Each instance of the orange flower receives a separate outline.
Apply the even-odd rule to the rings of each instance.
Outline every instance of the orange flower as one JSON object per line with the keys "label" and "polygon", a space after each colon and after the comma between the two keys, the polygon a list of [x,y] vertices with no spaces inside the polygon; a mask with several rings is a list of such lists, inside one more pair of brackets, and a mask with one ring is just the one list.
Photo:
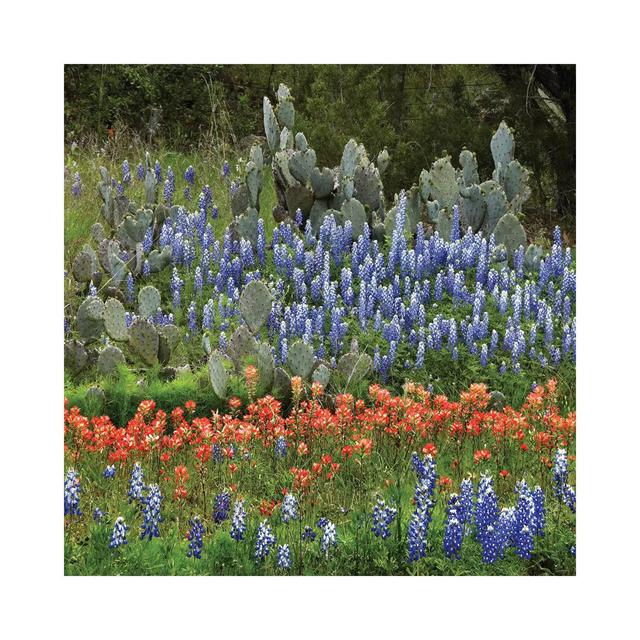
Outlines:
{"label": "orange flower", "polygon": [[238,465],[234,463],[232,463],[229,465],[229,469],[232,475],[233,474],[238,470]]}
{"label": "orange flower", "polygon": [[507,478],[510,474],[510,472],[508,470],[504,469],[500,471],[499,474],[502,478]]}
{"label": "orange flower", "polygon": [[444,490],[451,486],[452,482],[451,478],[447,476],[441,476],[438,482],[439,485],[441,490]]}
{"label": "orange flower", "polygon": [[488,449],[484,448],[485,449],[477,450],[474,454],[474,463],[478,463],[481,461],[487,461],[491,459],[491,454]]}
{"label": "orange flower", "polygon": [[238,397],[234,396],[233,396],[229,399],[228,404],[232,411],[236,411],[242,406],[242,402],[241,401]]}
{"label": "orange flower", "polygon": [[291,383],[293,400],[296,405],[300,400],[303,388],[303,382],[301,376],[293,376],[291,379]]}
{"label": "orange flower", "polygon": [[433,457],[437,455],[438,450],[434,443],[428,443],[423,447],[422,451],[425,455],[429,455]]}
{"label": "orange flower", "polygon": [[304,442],[300,442],[297,448],[298,455],[306,455],[308,452],[308,447]]}
{"label": "orange flower", "polygon": [[189,400],[185,403],[185,407],[190,413],[194,412],[196,408],[196,404],[194,401],[190,400]]}
{"label": "orange flower", "polygon": [[352,456],[353,454],[353,447],[349,445],[345,445],[342,449],[341,453],[344,459]]}

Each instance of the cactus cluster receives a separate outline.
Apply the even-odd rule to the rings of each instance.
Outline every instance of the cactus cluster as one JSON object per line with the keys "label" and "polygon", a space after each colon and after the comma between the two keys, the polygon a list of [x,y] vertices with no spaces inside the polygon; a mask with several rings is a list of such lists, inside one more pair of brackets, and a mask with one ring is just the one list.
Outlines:
{"label": "cactus cluster", "polygon": [[263,108],[265,132],[272,158],[272,166],[277,202],[272,214],[278,223],[286,219],[295,220],[297,212],[301,212],[303,229],[308,219],[316,234],[324,219],[331,215],[342,224],[350,220],[355,238],[361,234],[366,221],[371,227],[383,220],[384,204],[383,187],[381,175],[388,166],[390,158],[386,149],[379,153],[376,163],[370,162],[364,147],[352,139],[345,144],[340,166],[332,168],[317,166],[316,152],[311,148],[302,132],[293,133],[295,110],[289,89],[282,83],[276,93],[277,105],[275,111],[268,97],[264,97]]}

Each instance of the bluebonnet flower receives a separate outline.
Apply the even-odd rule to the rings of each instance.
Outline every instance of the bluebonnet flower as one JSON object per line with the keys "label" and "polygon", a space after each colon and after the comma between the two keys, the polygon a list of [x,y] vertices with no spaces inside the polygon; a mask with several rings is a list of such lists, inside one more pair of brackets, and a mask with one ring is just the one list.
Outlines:
{"label": "bluebonnet flower", "polygon": [[488,563],[494,563],[500,552],[500,548],[496,530],[499,516],[497,497],[493,485],[493,479],[488,476],[482,475],[479,484],[477,497],[475,518],[476,530],[476,535],[482,546],[483,550],[483,562]]}
{"label": "bluebonnet flower", "polygon": [[159,537],[159,523],[163,520],[160,511],[163,498],[158,484],[152,484],[148,486],[148,495],[142,499],[143,509],[143,522],[141,528],[140,538],[143,539],[147,536],[150,541],[154,537]]}
{"label": "bluebonnet flower", "polygon": [[462,504],[460,498],[457,494],[452,494],[449,500],[447,510],[447,519],[445,529],[443,544],[445,555],[449,558],[455,557],[456,559],[460,558],[460,550],[462,545],[463,535],[463,523],[461,519]]}
{"label": "bluebonnet flower", "polygon": [[284,458],[287,452],[287,444],[286,440],[284,436],[279,436],[274,447],[274,451],[277,457]]}
{"label": "bluebonnet flower", "polygon": [[75,172],[71,188],[72,195],[75,197],[79,197],[82,191],[82,187],[83,187],[79,172]]}
{"label": "bluebonnet flower", "polygon": [[215,496],[212,516],[213,520],[218,524],[224,521],[229,517],[230,503],[230,492],[224,491]]}
{"label": "bluebonnet flower", "polygon": [[204,526],[197,515],[188,521],[190,527],[189,534],[189,548],[187,552],[187,557],[193,557],[197,559],[201,559],[201,554],[203,546],[203,542],[202,537],[205,532]]}
{"label": "bluebonnet flower", "polygon": [[286,570],[290,569],[292,564],[291,557],[290,549],[288,545],[284,544],[285,545],[279,545],[278,549],[277,560],[277,565],[278,567]]}
{"label": "bluebonnet flower", "polygon": [[140,181],[144,180],[145,176],[145,169],[144,165],[140,162],[137,166],[136,178]]}
{"label": "bluebonnet flower", "polygon": [[452,243],[457,242],[460,238],[460,219],[458,206],[454,204],[453,208],[452,225],[450,239]]}
{"label": "bluebonnet flower", "polygon": [[161,166],[159,160],[155,161],[154,169],[156,181],[157,184],[160,184],[162,180],[162,171]]}
{"label": "bluebonnet flower", "polygon": [[234,540],[239,541],[243,540],[246,529],[246,512],[243,501],[239,500],[234,503],[234,507],[230,535]]}
{"label": "bluebonnet flower", "polygon": [[287,523],[292,520],[296,520],[298,517],[298,503],[295,497],[292,493],[287,493],[284,497],[282,502],[281,509],[281,518],[283,523]]}
{"label": "bluebonnet flower", "polygon": [[385,539],[390,536],[390,526],[397,514],[397,509],[386,505],[385,501],[379,497],[373,509],[372,520],[373,520],[372,531],[376,536]]}
{"label": "bluebonnet flower", "polygon": [[105,468],[103,472],[103,476],[106,478],[111,478],[115,477],[116,469],[115,465],[110,465]]}
{"label": "bluebonnet flower", "polygon": [[93,281],[90,281],[89,286],[89,296],[93,296],[93,297],[97,296],[97,289],[94,284]]}
{"label": "bluebonnet flower", "polygon": [[265,256],[266,240],[265,235],[264,222],[262,218],[259,218],[257,225],[257,235],[256,250],[260,264],[265,264]]}
{"label": "bluebonnet flower", "polygon": [[142,273],[143,277],[148,278],[151,272],[150,269],[150,265],[149,260],[145,259],[143,264]]}
{"label": "bluebonnet flower", "polygon": [[576,545],[572,545],[570,548],[570,554],[575,557],[576,555]]}
{"label": "bluebonnet flower", "polygon": [[95,522],[99,524],[102,520],[104,516],[104,513],[97,507],[96,507],[93,512],[93,519]]}
{"label": "bluebonnet flower", "polygon": [[194,168],[190,165],[189,165],[184,174],[184,178],[187,183],[191,185],[195,185],[195,172]]}
{"label": "bluebonnet flower", "polygon": [[560,499],[563,499],[568,480],[567,454],[566,449],[561,448],[556,451],[553,470],[554,484],[554,489],[556,497]]}
{"label": "bluebonnet flower", "polygon": [[163,194],[164,200],[167,206],[172,206],[173,202],[174,188],[171,183],[167,178],[164,183]]}
{"label": "bluebonnet flower", "polygon": [[[321,550],[328,558],[330,547],[336,547],[338,542],[335,524],[325,518],[321,518],[317,525],[321,528],[323,533],[321,538],[320,545]],[[319,523],[322,522],[322,525]]]}
{"label": "bluebonnet flower", "polygon": [[230,166],[228,162],[228,161],[225,160],[223,164],[223,170],[222,174],[225,178],[229,177],[230,173]]}
{"label": "bluebonnet flower", "polygon": [[536,486],[532,494],[534,509],[534,515],[532,524],[533,526],[533,535],[544,536],[544,531],[546,524],[546,520],[545,497],[543,491],[540,486]]}
{"label": "bluebonnet flower", "polygon": [[129,483],[129,488],[128,495],[130,503],[136,500],[140,502],[143,498],[143,493],[146,489],[144,482],[144,472],[139,462],[136,462],[132,471]]}
{"label": "bluebonnet flower", "polygon": [[70,468],[67,472],[64,484],[64,515],[75,515],[80,516],[82,513],[79,507],[80,493],[82,491],[79,478],[75,469]]}
{"label": "bluebonnet flower", "polygon": [[129,528],[126,524],[123,517],[119,516],[116,520],[111,536],[109,547],[112,548],[116,548],[128,544],[126,536],[127,532]]}
{"label": "bluebonnet flower", "polygon": [[127,298],[128,302],[133,302],[135,298],[135,288],[134,279],[132,273],[129,271],[127,275]]}
{"label": "bluebonnet flower", "polygon": [[129,163],[127,159],[125,159],[122,164],[122,183],[127,185],[131,183],[131,176]]}
{"label": "bluebonnet flower", "polygon": [[276,538],[270,526],[265,518],[260,524],[258,530],[255,548],[255,559],[260,562],[264,560],[269,554],[276,542]]}
{"label": "bluebonnet flower", "polygon": [[312,542],[315,540],[317,534],[316,533],[311,527],[307,525],[304,529],[301,534],[301,538],[303,541]]}
{"label": "bluebonnet flower", "polygon": [[300,208],[299,207],[296,211],[294,221],[295,219],[295,223],[300,229],[302,226],[303,220],[303,216],[302,212]]}

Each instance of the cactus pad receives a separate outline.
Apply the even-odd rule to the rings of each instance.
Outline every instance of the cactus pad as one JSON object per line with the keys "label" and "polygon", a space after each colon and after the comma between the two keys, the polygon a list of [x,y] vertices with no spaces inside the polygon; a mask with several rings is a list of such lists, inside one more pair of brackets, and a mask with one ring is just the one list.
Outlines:
{"label": "cactus pad", "polygon": [[485,204],[486,210],[483,228],[484,235],[488,237],[494,230],[498,220],[506,214],[508,205],[506,196],[503,189],[497,182],[491,180],[483,182],[480,186],[481,191]]}
{"label": "cactus pad", "polygon": [[313,372],[312,377],[312,381],[320,383],[325,390],[328,386],[330,381],[331,376],[331,372],[329,368],[324,364],[320,364]]}
{"label": "cactus pad", "polygon": [[479,185],[473,184],[466,187],[461,187],[460,191],[461,199],[460,209],[462,229],[464,232],[468,227],[472,228],[473,233],[477,233],[480,229],[484,220],[485,214],[485,203]]}
{"label": "cactus pad", "polygon": [[120,301],[114,298],[108,298],[105,304],[104,311],[104,321],[105,329],[110,338],[117,341],[125,341],[128,337],[128,332],[125,319],[125,311],[124,307]]}
{"label": "cactus pad", "polygon": [[341,209],[343,224],[348,220],[351,221],[353,232],[353,236],[354,240],[358,238],[363,233],[364,225],[367,220],[367,216],[364,207],[360,201],[355,198],[353,198],[344,202]]}
{"label": "cactus pad", "polygon": [[75,280],[79,282],[89,282],[92,278],[92,276],[97,266],[95,258],[89,252],[82,250],[75,257],[72,264],[72,273]]}
{"label": "cactus pad", "polygon": [[496,244],[504,244],[511,259],[514,252],[521,246],[526,246],[527,242],[524,228],[515,215],[507,213],[499,220],[495,228],[494,233]]}
{"label": "cactus pad", "polygon": [[146,319],[154,315],[159,307],[161,306],[161,294],[153,285],[146,285],[139,290],[138,297],[138,312],[141,317]]}
{"label": "cactus pad", "polygon": [[539,246],[535,244],[530,244],[527,248],[524,257],[524,270],[528,272],[528,273],[537,274],[539,269],[540,261],[543,255],[543,249]]}
{"label": "cactus pad", "polygon": [[252,280],[243,290],[239,302],[240,310],[242,317],[252,333],[256,334],[266,322],[269,317],[271,311],[273,298],[271,294],[264,283],[258,280]]}
{"label": "cactus pad", "polygon": [[262,395],[270,391],[273,384],[275,363],[271,347],[268,343],[262,342],[258,345],[258,350],[256,358],[256,364],[259,374],[259,382]]}
{"label": "cactus pad", "polygon": [[87,343],[98,339],[102,334],[104,327],[104,304],[100,298],[93,296],[88,296],[82,303],[78,309],[76,320],[77,329],[81,336]]}
{"label": "cactus pad", "polygon": [[214,392],[218,398],[223,399],[226,397],[229,376],[224,364],[224,360],[219,351],[213,351],[208,360],[208,369],[210,382]]}
{"label": "cactus pad", "polygon": [[359,166],[355,170],[354,183],[356,196],[361,203],[369,207],[369,210],[377,210],[380,206],[381,202],[380,195],[383,188],[378,169],[372,163],[365,167]]}
{"label": "cactus pad", "polygon": [[249,205],[249,191],[246,184],[242,182],[231,195],[231,209],[234,216],[237,217],[245,212]]}
{"label": "cactus pad", "polygon": [[273,154],[277,151],[279,146],[280,132],[276,116],[269,99],[265,96],[263,100],[263,118],[266,138],[270,150]]}
{"label": "cactus pad", "polygon": [[378,154],[376,163],[379,171],[380,175],[383,175],[388,167],[390,159],[390,156],[386,147]]}
{"label": "cactus pad", "polygon": [[125,363],[125,358],[121,350],[117,347],[112,345],[107,345],[99,354],[97,362],[97,368],[100,373],[105,376],[109,376],[115,373],[118,366]]}
{"label": "cactus pad", "polygon": [[181,334],[180,330],[176,325],[170,324],[160,325],[157,329],[159,335],[166,339],[168,348],[172,351],[177,347],[180,341]]}
{"label": "cactus pad", "polygon": [[129,344],[133,350],[145,364],[152,365],[156,363],[158,358],[159,335],[154,326],[145,320],[139,318],[135,320],[129,329]]}
{"label": "cactus pad", "polygon": [[314,367],[315,359],[313,349],[311,346],[299,340],[297,340],[290,346],[287,359],[287,364],[291,372],[292,376],[299,376],[304,379],[308,379]]}
{"label": "cactus pad", "polygon": [[430,194],[433,199],[438,201],[441,207],[451,210],[452,206],[457,202],[459,195],[459,187],[456,176],[456,172],[450,161],[449,157],[445,157],[439,159],[434,162],[429,173]]}
{"label": "cactus pad", "polygon": [[242,325],[236,328],[229,341],[227,352],[233,361],[237,371],[242,372],[244,368],[245,361],[247,358],[251,359],[255,358],[258,349],[257,344],[255,339],[246,326]]}
{"label": "cactus pad", "polygon": [[104,240],[106,236],[104,228],[102,224],[97,222],[92,225],[91,230],[91,235],[94,241],[98,244]]}
{"label": "cactus pad", "polygon": [[84,344],[80,341],[74,339],[65,342],[64,349],[64,364],[72,373],[77,374],[85,368],[88,362],[88,355]]}
{"label": "cactus pad", "polygon": [[300,208],[306,218],[309,215],[314,199],[312,191],[303,185],[297,184],[286,189],[285,196],[287,208],[291,216],[295,215],[296,210]]}
{"label": "cactus pad", "polygon": [[520,210],[522,203],[526,201],[529,197],[531,192],[528,185],[529,173],[517,160],[513,160],[507,166],[504,172],[503,177],[504,190],[508,200],[515,205],[518,211]]}
{"label": "cactus pad", "polygon": [[274,377],[272,389],[273,395],[278,398],[288,401],[291,396],[292,391],[291,384],[291,379],[287,372],[280,367],[276,367],[274,371]]}
{"label": "cactus pad", "polygon": [[359,354],[350,352],[342,356],[338,362],[336,372],[339,377],[341,382],[348,386],[352,384],[357,384],[368,377],[372,369],[372,360],[370,356],[363,353]]}
{"label": "cactus pad", "polygon": [[316,154],[314,150],[309,148],[305,151],[294,151],[289,160],[289,168],[291,175],[304,184],[309,180],[312,171],[316,165]]}
{"label": "cactus pad", "polygon": [[490,145],[492,155],[497,174],[498,180],[502,183],[503,174],[510,162],[514,160],[515,146],[515,142],[513,133],[503,120],[492,137]]}
{"label": "cactus pad", "polygon": [[295,118],[295,110],[293,102],[291,99],[279,99],[275,112],[278,122],[283,128],[285,127],[290,130],[293,130]]}
{"label": "cactus pad", "polygon": [[164,246],[161,252],[157,249],[155,249],[150,252],[147,259],[149,263],[149,268],[152,273],[160,272],[170,264],[172,260],[172,250],[170,246]]}
{"label": "cactus pad", "polygon": [[327,198],[332,192],[334,188],[335,176],[331,169],[324,167],[321,172],[319,168],[314,167],[310,174],[311,184],[316,198]]}

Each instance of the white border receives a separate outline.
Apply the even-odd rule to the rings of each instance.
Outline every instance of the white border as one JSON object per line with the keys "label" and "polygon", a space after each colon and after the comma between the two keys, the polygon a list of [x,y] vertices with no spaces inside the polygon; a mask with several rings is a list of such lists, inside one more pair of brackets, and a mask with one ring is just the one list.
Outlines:
{"label": "white border", "polygon": [[[632,616],[630,579],[635,578],[636,485],[630,476],[637,443],[637,341],[626,337],[638,328],[637,303],[637,224],[638,128],[637,71],[629,65],[637,56],[636,20],[615,1],[597,8],[543,1],[439,4],[416,8],[416,3],[394,1],[383,10],[374,4],[280,2],[215,5],[125,2],[57,2],[38,7],[25,2],[4,8],[3,71],[3,235],[3,363],[4,405],[10,409],[2,421],[6,471],[3,540],[7,563],[2,572],[8,586],[4,626],[22,637],[55,632],[110,638],[190,633],[294,635],[309,637],[432,635],[491,637],[509,633],[521,638],[572,637],[585,630],[596,636],[628,637]],[[58,324],[62,302],[62,96],[64,62],[276,62],[448,62],[578,62],[578,381],[579,481],[578,578],[410,578],[279,579],[63,578],[60,510],[62,349]]]}

